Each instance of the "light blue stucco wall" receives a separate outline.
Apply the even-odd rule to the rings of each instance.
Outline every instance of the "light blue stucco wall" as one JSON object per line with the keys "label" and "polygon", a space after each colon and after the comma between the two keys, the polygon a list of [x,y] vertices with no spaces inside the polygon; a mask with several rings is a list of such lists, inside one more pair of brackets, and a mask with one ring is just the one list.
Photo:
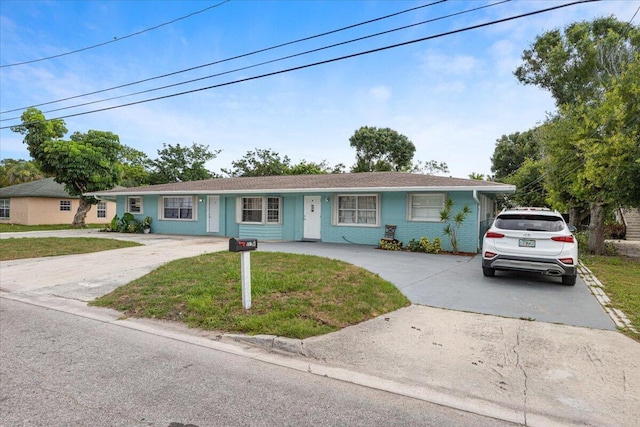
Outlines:
{"label": "light blue stucco wall", "polygon": [[[159,196],[145,195],[142,201],[143,213],[134,217],[141,220],[147,216],[152,216],[152,232],[166,234],[207,235],[246,238],[250,237],[262,240],[273,240],[298,241],[303,239],[304,227],[304,193],[269,194],[269,196],[282,197],[282,223],[275,225],[249,225],[236,223],[236,196],[220,195],[220,231],[216,233],[207,233],[207,197],[202,195],[196,197],[197,221],[175,220],[158,220]],[[441,238],[443,250],[453,250],[449,238],[443,234],[444,222],[423,222],[407,221],[407,206],[408,192],[386,192],[378,194],[380,198],[380,220],[378,226],[344,226],[334,225],[333,211],[334,195],[327,193],[312,193],[321,197],[321,238],[323,242],[377,245],[384,234],[384,224],[397,225],[396,238],[406,245],[412,238],[417,240],[424,236],[432,240],[436,237]],[[454,202],[453,215],[466,205],[472,210],[458,231],[458,250],[465,252],[476,252],[478,248],[478,208],[471,191],[446,193]],[[120,218],[125,211],[126,197],[120,195],[117,199],[117,213]],[[254,194],[254,196],[265,196],[265,194]]]}

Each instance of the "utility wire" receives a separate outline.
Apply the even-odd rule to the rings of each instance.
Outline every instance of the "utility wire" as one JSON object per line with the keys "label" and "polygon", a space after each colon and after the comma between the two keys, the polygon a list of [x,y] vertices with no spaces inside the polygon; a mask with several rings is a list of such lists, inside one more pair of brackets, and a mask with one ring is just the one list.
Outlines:
{"label": "utility wire", "polygon": [[322,37],[351,29],[400,15],[420,9],[436,5],[449,0],[439,0],[434,2],[407,9],[402,11],[365,21],[311,36],[306,37],[265,48],[224,59],[192,67],[148,78],[112,87],[48,102],[13,109],[0,112],[0,114],[23,110],[29,107],[37,107],[65,101],[130,86],[175,75],[190,71],[239,59],[265,52],[287,46]]}
{"label": "utility wire", "polygon": [[[411,40],[382,47],[312,63],[245,78],[191,90],[162,96],[103,108],[99,109],[76,113],[45,120],[48,121],[73,117],[105,111],[161,100],[183,95],[241,83],[286,73],[353,58],[413,44],[468,31],[539,14],[572,6],[579,4],[599,1],[601,0],[580,0],[539,10],[471,26],[434,35]],[[10,128],[12,126],[2,126],[0,129]]]}
{"label": "utility wire", "polygon": [[[43,111],[43,114],[71,109],[104,102],[142,94],[179,86],[245,70],[258,67],[264,65],[281,61],[340,46],[406,29],[463,14],[494,6],[511,1],[512,0],[503,0],[499,2],[462,11],[393,29],[361,37],[326,46],[286,56],[252,65],[247,66],[211,75],[159,87],[136,92],[93,101],[83,103],[65,107]],[[1,119],[0,122],[20,119],[20,117],[11,117],[13,118]]]}
{"label": "utility wire", "polygon": [[160,28],[191,17],[222,5],[232,0],[224,0],[221,2],[216,4],[184,16],[157,25],[153,27],[120,37],[114,37],[114,39],[94,45],[82,48],[64,53],[38,59],[21,62],[12,64],[0,65],[0,68],[12,67],[34,63],[57,58],[81,52],[117,42]]}

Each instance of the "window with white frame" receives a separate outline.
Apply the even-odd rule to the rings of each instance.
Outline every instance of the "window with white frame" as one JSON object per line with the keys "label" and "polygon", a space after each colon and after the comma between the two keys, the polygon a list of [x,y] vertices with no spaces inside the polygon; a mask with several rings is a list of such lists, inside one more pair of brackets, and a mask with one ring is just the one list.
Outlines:
{"label": "window with white frame", "polygon": [[378,216],[379,208],[377,195],[337,195],[337,225],[359,225],[376,226],[378,223]]}
{"label": "window with white frame", "polygon": [[142,197],[136,196],[132,196],[127,198],[127,212],[134,214],[142,214]]}
{"label": "window with white frame", "polygon": [[0,219],[9,219],[10,217],[10,199],[6,198],[8,199],[0,199]]}
{"label": "window with white frame", "polygon": [[60,211],[71,211],[71,201],[67,200],[64,200],[60,201]]}
{"label": "window with white frame", "polygon": [[191,220],[195,219],[194,212],[194,197],[190,196],[181,196],[177,197],[162,197],[162,219]]}
{"label": "window with white frame", "polygon": [[107,216],[107,206],[106,202],[98,202],[97,207],[97,218],[106,218]]}
{"label": "window with white frame", "polygon": [[281,197],[239,197],[237,201],[237,222],[249,224],[279,224],[281,220]]}
{"label": "window with white frame", "polygon": [[444,209],[445,195],[438,193],[417,193],[415,194],[410,194],[408,202],[408,220],[412,221],[441,222],[440,212]]}

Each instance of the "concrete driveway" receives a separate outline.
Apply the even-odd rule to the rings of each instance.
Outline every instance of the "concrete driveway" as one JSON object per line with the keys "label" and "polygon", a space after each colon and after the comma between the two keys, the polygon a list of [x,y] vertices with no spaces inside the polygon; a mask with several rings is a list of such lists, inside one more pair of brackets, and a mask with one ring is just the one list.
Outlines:
{"label": "concrete driveway", "polygon": [[615,325],[580,277],[575,286],[562,286],[560,278],[499,272],[492,278],[487,278],[482,275],[480,256],[470,257],[466,256],[436,255],[378,250],[368,246],[311,242],[289,242],[285,243],[263,243],[258,246],[260,251],[277,251],[317,255],[342,260],[376,273],[397,286],[412,303],[462,311],[601,329],[615,330]]}

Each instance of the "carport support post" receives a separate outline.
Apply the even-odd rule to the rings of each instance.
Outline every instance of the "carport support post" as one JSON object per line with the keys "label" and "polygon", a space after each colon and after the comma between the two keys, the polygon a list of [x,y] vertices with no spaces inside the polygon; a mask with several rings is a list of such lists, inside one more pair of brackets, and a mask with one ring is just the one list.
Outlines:
{"label": "carport support post", "polygon": [[247,310],[251,308],[251,284],[250,261],[250,251],[241,252],[241,265],[242,287],[242,300],[243,308]]}

